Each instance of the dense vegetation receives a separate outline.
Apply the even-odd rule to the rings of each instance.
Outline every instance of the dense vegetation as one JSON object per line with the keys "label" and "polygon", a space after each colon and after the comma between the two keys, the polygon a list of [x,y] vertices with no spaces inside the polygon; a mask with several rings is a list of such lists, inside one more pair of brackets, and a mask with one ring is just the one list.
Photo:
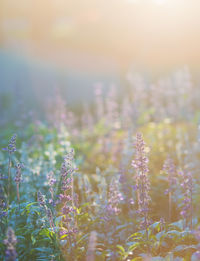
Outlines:
{"label": "dense vegetation", "polygon": [[27,112],[23,115],[15,115],[15,120],[2,124],[0,162],[0,198],[0,260],[85,260],[89,261],[98,260],[200,260],[200,217],[199,213],[200,193],[199,173],[200,165],[200,131],[198,127],[200,114],[199,100],[200,96],[200,89],[194,86],[187,71],[183,71],[166,80],[161,81],[156,84],[149,84],[139,77],[129,77],[129,87],[120,96],[113,85],[104,95],[100,85],[96,86],[94,104],[85,108],[80,115],[68,109],[61,97],[52,99],[47,109],[46,119],[41,121]]}

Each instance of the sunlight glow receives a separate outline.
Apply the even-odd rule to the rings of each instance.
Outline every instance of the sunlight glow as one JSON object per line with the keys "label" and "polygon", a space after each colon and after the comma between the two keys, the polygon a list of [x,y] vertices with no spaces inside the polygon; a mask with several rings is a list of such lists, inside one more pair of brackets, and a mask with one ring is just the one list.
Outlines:
{"label": "sunlight glow", "polygon": [[153,0],[154,3],[159,5],[163,5],[163,4],[167,3],[167,0]]}
{"label": "sunlight glow", "polygon": [[130,3],[135,4],[142,4],[140,3],[145,4],[150,3],[158,5],[161,5],[171,2],[170,0],[148,0],[144,1],[138,0],[126,0]]}

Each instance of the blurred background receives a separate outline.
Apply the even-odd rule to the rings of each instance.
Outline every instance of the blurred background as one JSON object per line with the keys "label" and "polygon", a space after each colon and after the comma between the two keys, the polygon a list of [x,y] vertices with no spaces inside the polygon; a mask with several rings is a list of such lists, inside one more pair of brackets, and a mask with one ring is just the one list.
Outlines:
{"label": "blurred background", "polygon": [[80,103],[80,101],[93,101],[93,88],[96,82],[102,82],[105,88],[113,83],[120,88],[124,88],[128,73],[139,73],[151,81],[156,81],[161,77],[165,76],[178,69],[187,65],[195,80],[199,81],[200,41],[200,0],[194,0],[59,0],[0,0],[0,81],[1,103],[9,99],[7,93],[11,91],[15,96],[15,100],[22,100],[23,97],[35,104],[36,100],[41,102],[44,96],[51,94],[55,88],[60,88],[68,103]]}

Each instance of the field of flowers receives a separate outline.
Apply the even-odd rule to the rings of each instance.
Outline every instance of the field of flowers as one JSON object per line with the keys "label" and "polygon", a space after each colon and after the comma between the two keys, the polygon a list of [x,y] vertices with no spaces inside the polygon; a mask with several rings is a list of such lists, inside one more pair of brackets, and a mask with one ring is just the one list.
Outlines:
{"label": "field of flowers", "polygon": [[200,88],[193,83],[187,70],[183,70],[166,79],[161,80],[155,84],[148,83],[142,77],[129,75],[127,86],[120,92],[113,86],[102,91],[102,84],[96,84],[93,104],[85,106],[80,113],[68,107],[62,97],[57,95],[46,103],[45,117],[41,120],[27,112],[23,115],[16,113],[13,120],[1,125],[0,149],[0,260],[75,261],[106,261],[174,260],[179,261],[200,260],[200,183],[199,179],[200,161]]}

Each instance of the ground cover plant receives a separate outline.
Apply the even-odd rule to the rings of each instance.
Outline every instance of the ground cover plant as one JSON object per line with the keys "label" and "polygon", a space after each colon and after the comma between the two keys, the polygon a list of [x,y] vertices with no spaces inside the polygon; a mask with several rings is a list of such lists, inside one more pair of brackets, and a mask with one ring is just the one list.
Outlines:
{"label": "ground cover plant", "polygon": [[121,94],[114,85],[103,93],[101,84],[96,85],[93,105],[83,107],[82,113],[71,110],[59,96],[44,99],[44,115],[42,119],[27,112],[23,114],[16,114],[14,120],[7,119],[1,126],[0,177],[0,260],[88,260],[133,260],[200,260],[200,217],[199,213],[200,193],[199,175],[200,163],[200,131],[199,126],[200,108],[199,104],[200,92],[199,88],[193,84],[187,69],[155,84],[148,83],[141,77],[128,76],[127,91]]}

